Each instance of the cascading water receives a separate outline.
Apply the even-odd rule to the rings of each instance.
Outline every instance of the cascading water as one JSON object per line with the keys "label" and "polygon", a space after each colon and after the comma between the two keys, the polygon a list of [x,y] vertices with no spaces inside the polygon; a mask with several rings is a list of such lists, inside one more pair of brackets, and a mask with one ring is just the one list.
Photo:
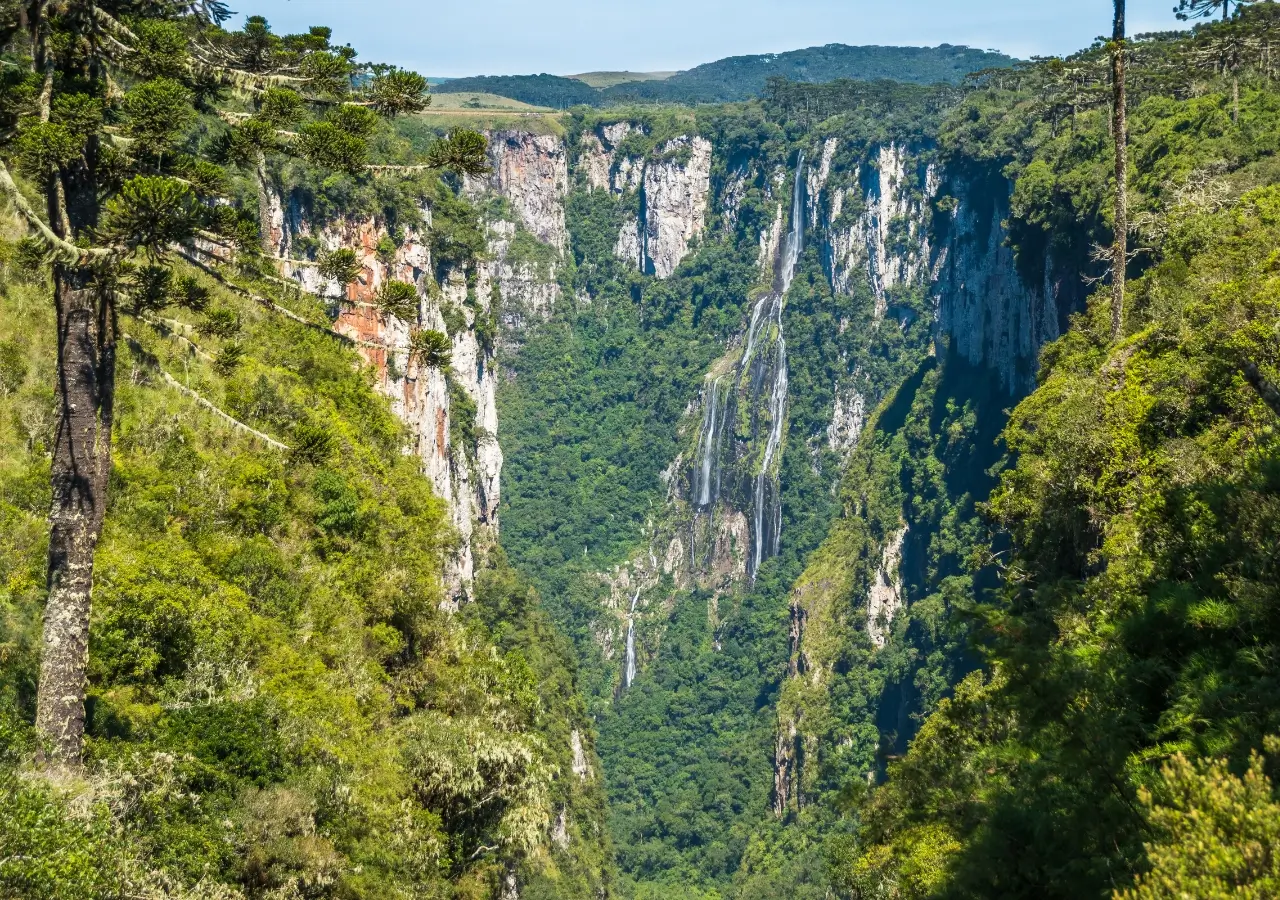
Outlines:
{"label": "cascading water", "polygon": [[628,628],[626,640],[626,650],[623,683],[623,689],[629,689],[634,682],[637,674],[635,640],[635,614],[640,594],[640,588],[637,588],[630,605],[628,620]]}
{"label": "cascading water", "polygon": [[[734,433],[739,397],[749,402],[753,440],[758,436],[761,417],[767,409],[768,429],[751,500],[753,514],[747,573],[753,582],[762,560],[778,553],[781,535],[781,496],[774,470],[782,444],[788,395],[787,347],[783,328],[784,300],[795,276],[803,249],[805,225],[803,200],[805,155],[801,152],[795,175],[791,227],[774,265],[772,290],[755,303],[731,390],[725,391],[722,386],[728,375],[708,375],[703,397],[703,421],[692,479],[695,522],[700,514],[713,513],[721,495],[721,462],[726,437]],[[691,564],[697,568],[697,557],[691,540]],[[772,359],[764,350],[772,341]]]}
{"label": "cascading water", "polygon": [[704,417],[698,453],[699,465],[696,475],[696,504],[699,510],[708,510],[718,501],[720,483],[719,454],[726,411],[721,402],[721,386],[725,376],[708,376],[704,402]]}
{"label": "cascading water", "polygon": [[753,537],[748,567],[748,576],[754,581],[762,560],[779,552],[781,532],[781,495],[778,483],[772,472],[782,442],[788,390],[787,350],[783,322],[786,295],[794,279],[803,249],[804,232],[803,185],[805,158],[801,152],[796,170],[792,212],[792,225],[775,271],[774,290],[756,305],[742,365],[744,375],[752,369],[760,335],[766,322],[776,341],[769,401],[769,431],[755,484]]}

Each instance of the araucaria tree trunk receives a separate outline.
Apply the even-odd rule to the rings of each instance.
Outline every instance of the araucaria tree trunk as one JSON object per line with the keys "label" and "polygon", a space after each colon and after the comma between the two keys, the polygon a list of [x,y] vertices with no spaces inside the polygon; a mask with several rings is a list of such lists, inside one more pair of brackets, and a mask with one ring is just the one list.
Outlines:
{"label": "araucaria tree trunk", "polygon": [[1127,185],[1128,172],[1127,155],[1126,43],[1125,0],[1114,0],[1115,15],[1112,48],[1113,107],[1113,128],[1115,144],[1115,176],[1116,182],[1114,243],[1113,254],[1112,341],[1118,340],[1122,332],[1128,258],[1127,234],[1128,230]]}
{"label": "araucaria tree trunk", "polygon": [[111,465],[111,438],[115,376],[116,326],[112,304],[96,295],[89,270],[58,265],[54,274],[58,332],[59,415],[52,462],[51,530],[47,572],[48,597],[45,614],[37,716],[42,761],[56,767],[76,767],[81,761],[85,727],[85,703],[94,554],[102,531]]}
{"label": "araucaria tree trunk", "polygon": [[265,154],[259,152],[255,164],[255,176],[258,198],[262,250],[269,257],[279,256],[282,252],[278,236],[275,232],[276,211],[273,201],[273,187],[268,170]]}

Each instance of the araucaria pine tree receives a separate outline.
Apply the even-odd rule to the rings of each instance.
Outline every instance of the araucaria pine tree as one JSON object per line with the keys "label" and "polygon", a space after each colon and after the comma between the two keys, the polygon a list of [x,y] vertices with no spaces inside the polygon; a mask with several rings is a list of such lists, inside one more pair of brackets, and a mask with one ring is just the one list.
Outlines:
{"label": "araucaria pine tree", "polygon": [[[0,4],[0,43],[26,51],[26,66],[0,68],[0,194],[24,221],[47,266],[58,328],[57,426],[52,455],[52,499],[43,649],[38,691],[37,725],[43,761],[51,767],[76,767],[82,758],[89,624],[95,553],[107,511],[117,352],[122,316],[150,314],[171,304],[199,305],[204,297],[193,281],[171,270],[171,253],[199,236],[232,246],[258,242],[255,218],[217,201],[225,176],[217,164],[199,154],[193,135],[200,114],[215,124],[218,101],[230,91],[250,98],[255,112],[234,118],[224,144],[232,157],[260,162],[267,152],[293,152],[315,165],[353,173],[365,171],[367,142],[382,117],[418,110],[427,103],[425,78],[397,69],[356,65],[351,49],[331,47],[328,29],[276,38],[262,19],[250,19],[243,31],[231,35],[220,28],[229,11],[219,0],[13,0]],[[465,133],[440,143],[427,165],[479,172],[484,166],[484,139]]]}
{"label": "araucaria pine tree", "polygon": [[[1230,17],[1233,0],[1179,0],[1179,5],[1173,9],[1179,19],[1185,21],[1200,18],[1209,18],[1215,16],[1220,8],[1224,22]],[[1237,9],[1241,6],[1255,1],[1253,0],[1234,0]]]}

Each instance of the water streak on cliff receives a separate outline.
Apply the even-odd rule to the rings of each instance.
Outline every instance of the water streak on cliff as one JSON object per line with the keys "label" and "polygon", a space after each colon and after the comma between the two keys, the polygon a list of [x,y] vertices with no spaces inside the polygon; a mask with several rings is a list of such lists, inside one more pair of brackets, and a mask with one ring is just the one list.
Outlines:
{"label": "water streak on cliff", "polygon": [[709,510],[720,498],[720,479],[719,456],[722,436],[728,411],[727,400],[722,398],[722,386],[725,376],[713,374],[707,377],[707,387],[704,399],[704,416],[698,452],[699,467],[696,473],[696,504],[699,510]]}
{"label": "water streak on cliff", "polygon": [[756,480],[753,507],[754,515],[752,545],[747,574],[753,581],[764,558],[778,554],[781,535],[781,494],[777,478],[773,470],[783,438],[788,390],[787,351],[783,322],[786,295],[794,278],[803,249],[805,220],[803,198],[805,156],[801,152],[796,171],[792,211],[792,224],[775,272],[773,290],[756,305],[742,365],[742,376],[752,373],[753,386],[761,383],[764,369],[755,365],[759,340],[766,324],[775,341],[771,383],[768,404],[769,430]]}
{"label": "water streak on cliff", "polygon": [[626,640],[626,652],[623,685],[624,690],[629,689],[634,682],[637,674],[635,639],[635,614],[641,590],[638,586],[631,602],[628,617],[628,628]]}

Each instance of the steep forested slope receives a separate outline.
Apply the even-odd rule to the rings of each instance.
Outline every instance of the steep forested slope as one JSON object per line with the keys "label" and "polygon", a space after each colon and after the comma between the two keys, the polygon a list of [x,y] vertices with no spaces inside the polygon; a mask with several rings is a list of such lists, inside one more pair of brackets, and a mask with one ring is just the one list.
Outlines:
{"label": "steep forested slope", "polygon": [[778,78],[797,83],[825,83],[838,80],[874,81],[883,80],[924,85],[961,82],[968,74],[986,69],[1012,66],[1016,60],[1006,54],[944,44],[936,48],[910,47],[852,46],[832,44],[824,46],[773,54],[735,57],[704,64],[659,81],[623,83],[602,92],[612,101],[642,99],[671,102],[704,103],[738,102],[761,96],[769,80]]}
{"label": "steep forested slope", "polygon": [[[131,378],[120,388],[114,498],[98,559],[90,727],[90,774],[68,801],[18,777],[13,767],[30,744],[24,721],[33,701],[44,563],[53,330],[45,285],[17,283],[12,255],[0,309],[0,354],[3,364],[0,494],[4,669],[6,853],[39,858],[61,846],[81,848],[64,867],[5,862],[4,879],[27,897],[107,895],[123,880],[135,890],[235,882],[252,891],[303,886],[350,896],[427,896],[459,877],[482,886],[489,875],[471,860],[485,842],[538,844],[571,783],[575,693],[565,659],[524,587],[499,567],[482,574],[477,605],[463,619],[442,614],[444,552],[452,540],[442,503],[402,450],[403,429],[336,339],[286,322],[200,278],[211,299],[207,316],[130,324],[122,361]],[[200,406],[189,390],[294,450],[277,449]],[[228,346],[239,347],[234,367],[224,363]],[[232,322],[232,333],[212,336],[221,322]]]}
{"label": "steep forested slope", "polygon": [[[474,132],[416,150],[364,106],[396,104],[393,90],[372,101],[342,93],[357,76],[323,29],[281,37],[255,17],[234,35],[168,4],[114,6],[98,15],[130,62],[112,81],[78,81],[57,67],[95,58],[81,18],[41,21],[40,10],[0,8],[5,47],[3,185],[16,218],[4,217],[0,253],[0,792],[0,895],[17,898],[487,897],[521,888],[527,896],[590,896],[606,890],[611,868],[591,732],[576,686],[571,651],[497,549],[469,567],[473,523],[450,479],[475,476],[488,446],[476,402],[453,372],[451,356],[494,344],[494,322],[467,297],[463,274],[483,251],[477,206],[437,170],[484,172],[485,140]],[[58,552],[49,549],[56,449],[83,426],[67,383],[84,378],[91,349],[111,455],[101,539],[89,544],[94,573],[85,680],[85,730],[60,757],[33,721],[48,689],[40,664],[56,647],[40,633]],[[34,199],[108,160],[108,222],[79,232],[80,249],[57,237],[88,221],[77,206],[48,228]],[[389,377],[436,387],[432,442],[420,448],[410,417],[385,387]],[[263,95],[256,72],[293,65],[330,80],[315,103],[311,80],[282,78]],[[464,296],[423,324],[423,305],[456,268]],[[412,101],[422,82],[411,74],[379,68],[366,89],[404,85]],[[25,24],[34,21],[36,43],[52,31],[64,55],[33,60]],[[280,193],[306,201],[315,232],[287,221]],[[84,308],[102,309],[86,348],[73,328]],[[201,52],[247,69],[235,80],[203,67]],[[463,470],[434,473],[423,462],[440,448]],[[51,114],[41,78],[27,67],[47,64],[56,90]],[[68,301],[68,272],[91,256],[93,264]],[[325,231],[349,227],[360,237],[321,246]],[[420,163],[389,178],[366,164]],[[90,240],[119,242],[90,252]]]}
{"label": "steep forested slope", "polygon": [[[86,83],[59,74],[47,118],[16,8],[0,4],[6,47],[0,159],[21,177],[0,184],[26,221],[101,141],[117,211],[194,190],[192,230],[145,240],[107,249],[85,282],[117,347],[110,498],[95,562],[84,766],[50,767],[35,721],[61,380],[53,294],[106,229],[84,228],[81,248],[5,221],[0,262],[0,897],[115,898],[882,898],[1273,896],[1276,861],[1275,537],[1280,109],[1272,52],[1280,21],[1275,3],[1249,4],[1226,22],[1131,43],[1132,262],[1123,334],[1111,337],[1103,246],[1113,230],[1107,47],[982,74],[957,85],[772,80],[761,98],[738,104],[580,109],[534,128],[508,116],[479,135],[422,115],[416,75],[354,64],[324,29],[278,37],[258,18],[233,35],[181,6],[122,3],[113,40],[143,48],[117,80]],[[68,18],[56,65],[109,44],[92,20]],[[207,52],[236,67],[235,78],[188,62]]]}
{"label": "steep forested slope", "polygon": [[[1268,895],[1269,863],[1229,857],[1232,843],[1274,847],[1273,837],[1219,819],[1227,796],[1245,791],[1224,769],[1195,768],[1180,757],[1227,757],[1239,773],[1275,728],[1269,678],[1258,665],[1271,654],[1270,568],[1252,547],[1270,543],[1269,435],[1274,426],[1272,339],[1276,309],[1262,261],[1274,222],[1276,161],[1277,98],[1264,48],[1277,20],[1268,3],[1188,39],[1137,44],[1131,133],[1137,246],[1123,339],[1110,342],[1107,299],[1089,303],[1064,337],[1045,350],[1036,390],[1015,409],[1002,439],[1010,455],[984,518],[993,537],[961,542],[995,565],[999,588],[958,604],[985,663],[925,724],[904,760],[889,764],[888,783],[863,809],[861,844],[852,855],[837,854],[836,881],[859,896],[1109,896],[1153,864],[1141,896],[1207,896],[1232,884]],[[1001,169],[1012,181],[1009,232],[1019,271],[1032,283],[1074,271],[1103,274],[1089,247],[1107,233],[1110,211],[1105,175],[1111,164],[1104,111],[1082,111],[1080,89],[1060,79],[1091,64],[1087,53],[1064,64],[1042,65],[1011,81],[998,79],[963,102],[942,135],[947,153]],[[1268,786],[1255,782],[1250,814],[1266,817]]]}
{"label": "steep forested slope", "polygon": [[[847,112],[813,132],[788,120],[783,106],[686,113],[607,113],[575,122],[577,182],[568,200],[576,305],[563,307],[525,341],[510,362],[514,378],[498,393],[508,459],[504,542],[519,566],[531,574],[578,645],[597,717],[622,867],[657,895],[727,889],[773,803],[774,701],[789,653],[787,592],[838,510],[833,493],[850,447],[857,442],[863,408],[893,390],[929,353],[932,314],[919,277],[922,224],[890,221],[898,209],[920,215],[931,151],[924,144],[889,163],[886,147],[936,128],[938,94],[878,89],[867,95],[854,91]],[[788,276],[794,276],[781,324],[790,348],[786,413],[790,434],[772,468],[759,462],[768,432],[771,375],[730,400],[726,378],[743,352],[744,330],[779,274],[778,247],[802,217],[815,227]],[[709,147],[707,237],[667,275],[644,274],[645,261],[629,258],[618,240],[662,189],[656,179],[692,177]],[[757,558],[749,550],[752,495],[777,472],[780,542]],[[736,439],[720,453],[709,440],[707,403],[712,384],[719,404],[737,404]],[[700,501],[697,472],[710,457],[724,496]],[[864,275],[868,245],[895,274],[877,286]],[[612,171],[590,167],[603,135],[613,135]],[[645,252],[654,271],[667,268],[659,226]],[[648,171],[639,190],[619,186],[633,164]],[[872,220],[860,249],[839,243]],[[821,858],[797,862],[821,885]],[[894,250],[884,250],[891,227],[902,229]],[[628,681],[632,643],[639,676]],[[838,194],[848,213],[824,205]],[[887,168],[882,182],[874,167],[882,157]],[[636,637],[623,642],[629,617]]]}

